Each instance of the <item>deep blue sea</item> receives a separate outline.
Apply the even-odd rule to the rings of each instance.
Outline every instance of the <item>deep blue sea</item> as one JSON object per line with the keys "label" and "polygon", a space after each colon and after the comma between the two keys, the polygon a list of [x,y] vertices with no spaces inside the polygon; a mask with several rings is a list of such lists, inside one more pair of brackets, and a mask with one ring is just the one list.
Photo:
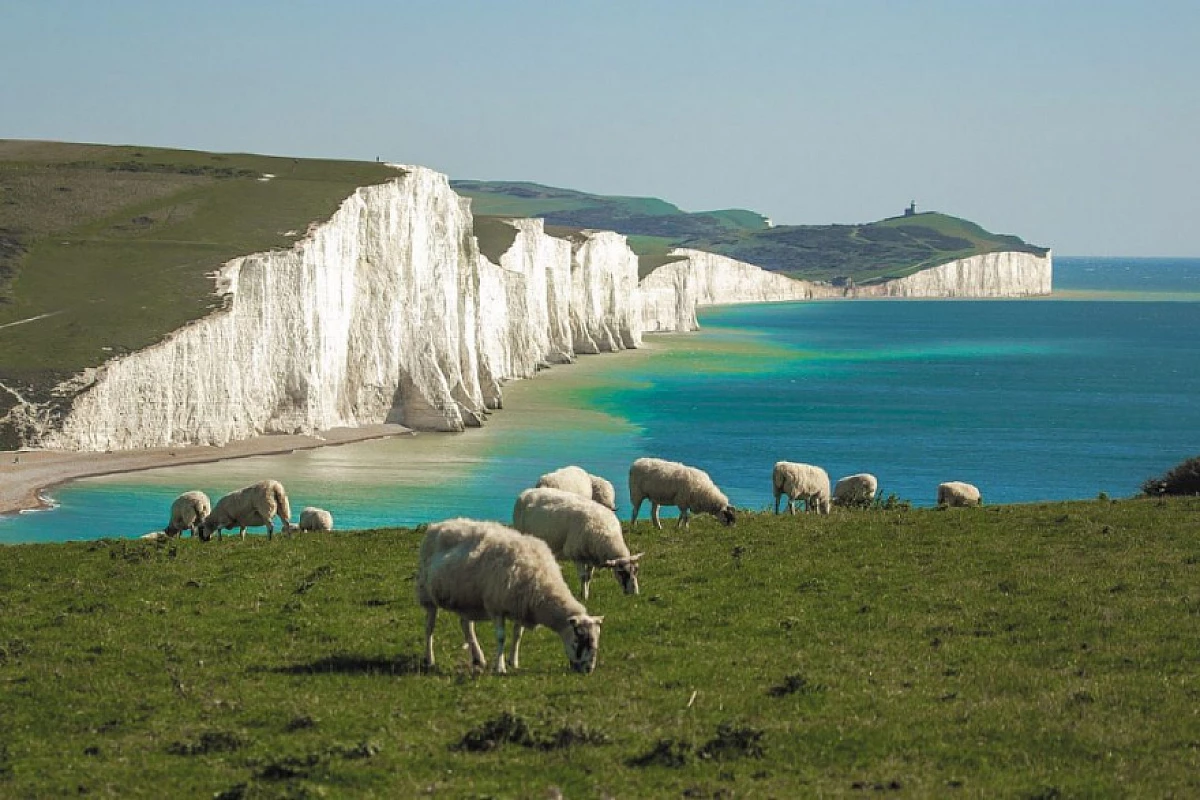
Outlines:
{"label": "deep blue sea", "polygon": [[434,434],[79,481],[52,492],[58,509],[0,518],[0,542],[9,543],[139,535],[165,526],[170,500],[185,489],[203,488],[212,498],[266,476],[283,480],[292,498],[294,515],[307,504],[329,508],[342,528],[411,524],[460,515],[508,520],[515,495],[545,471],[574,462],[615,482],[627,517],[626,473],[633,458],[652,454],[705,468],[738,506],[759,509],[771,505],[770,466],[781,459],[820,464],[834,478],[862,470],[878,475],[882,490],[921,505],[932,505],[938,482],[958,479],[976,484],[990,504],[1134,495],[1143,481],[1200,450],[1200,259],[1059,258],[1055,259],[1055,297],[1035,300],[813,302],[713,308],[702,312],[700,333],[648,337],[646,350],[591,357],[506,387],[506,405],[484,428],[460,434]]}

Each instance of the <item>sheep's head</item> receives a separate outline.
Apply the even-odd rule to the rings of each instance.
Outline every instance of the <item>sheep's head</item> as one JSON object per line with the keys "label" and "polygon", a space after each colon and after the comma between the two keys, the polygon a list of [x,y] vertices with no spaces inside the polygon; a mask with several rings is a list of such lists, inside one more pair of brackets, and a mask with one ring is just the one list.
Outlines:
{"label": "sheep's head", "polygon": [[222,527],[210,518],[206,518],[197,528],[200,540],[206,542],[210,540],[214,532],[216,532]]}
{"label": "sheep's head", "polygon": [[734,506],[730,505],[725,505],[716,515],[719,521],[726,526],[733,526],[736,521],[736,515]]}
{"label": "sheep's head", "polygon": [[560,633],[572,671],[590,674],[595,669],[600,633],[600,627],[603,621],[603,616],[589,616],[585,614],[573,616],[568,619],[568,626]]}
{"label": "sheep's head", "polygon": [[602,567],[612,569],[625,594],[634,595],[639,594],[638,573],[638,562],[645,553],[639,553],[632,556],[607,561]]}

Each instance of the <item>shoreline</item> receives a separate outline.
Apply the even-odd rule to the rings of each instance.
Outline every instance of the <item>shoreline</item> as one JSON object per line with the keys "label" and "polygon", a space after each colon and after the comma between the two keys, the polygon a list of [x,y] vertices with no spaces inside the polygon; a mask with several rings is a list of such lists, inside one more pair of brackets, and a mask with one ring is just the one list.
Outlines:
{"label": "shoreline", "polygon": [[83,478],[151,470],[158,468],[220,461],[268,455],[281,455],[297,451],[336,446],[371,440],[415,435],[414,431],[400,425],[380,424],[356,428],[337,428],[314,435],[284,434],[260,436],[219,446],[196,446],[166,447],[132,451],[92,452],[37,450],[0,451],[0,516],[54,508],[54,504],[45,497],[45,493],[71,481]]}

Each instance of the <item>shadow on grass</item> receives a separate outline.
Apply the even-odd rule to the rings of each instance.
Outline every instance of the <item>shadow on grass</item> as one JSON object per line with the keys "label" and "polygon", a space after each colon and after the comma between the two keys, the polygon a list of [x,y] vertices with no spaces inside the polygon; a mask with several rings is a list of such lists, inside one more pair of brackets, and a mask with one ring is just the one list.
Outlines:
{"label": "shadow on grass", "polygon": [[421,656],[404,654],[391,658],[376,658],[359,656],[348,654],[336,654],[315,661],[260,669],[279,674],[302,675],[327,674],[360,675],[415,675],[436,672],[436,668],[425,667]]}

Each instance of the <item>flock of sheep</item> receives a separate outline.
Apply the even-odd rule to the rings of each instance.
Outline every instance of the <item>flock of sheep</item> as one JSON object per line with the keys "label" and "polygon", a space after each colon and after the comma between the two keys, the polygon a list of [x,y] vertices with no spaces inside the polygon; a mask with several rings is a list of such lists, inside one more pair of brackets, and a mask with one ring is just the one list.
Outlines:
{"label": "flock of sheep", "polygon": [[[457,612],[473,667],[482,668],[488,663],[475,635],[474,622],[491,620],[496,638],[496,673],[519,667],[519,644],[525,629],[543,625],[559,635],[572,670],[589,674],[595,667],[603,616],[591,616],[569,589],[556,558],[575,562],[583,601],[588,599],[594,570],[610,569],[626,594],[638,594],[638,565],[643,553],[631,554],[616,515],[616,496],[613,484],[574,465],[541,476],[535,487],[522,491],[515,501],[511,525],[457,517],[429,525],[420,546],[416,585],[417,601],[426,610],[425,663],[434,666],[433,635],[439,610]],[[244,540],[246,527],[266,525],[269,538],[277,515],[285,532],[293,529],[288,498],[281,483],[268,479],[223,496],[213,508],[202,491],[185,492],[174,501],[167,530],[153,535],[170,538],[185,530],[205,541],[237,526]],[[643,502],[649,500],[652,523],[660,530],[659,508],[673,505],[680,510],[677,527],[688,527],[691,513],[709,513],[728,526],[735,524],[735,508],[704,470],[655,458],[638,458],[629,469],[632,530]],[[829,514],[831,506],[869,503],[875,498],[879,481],[868,473],[846,476],[832,488],[827,472],[818,466],[782,461],[775,464],[772,477],[776,515],[781,497],[787,497],[789,514],[801,500],[806,510]],[[977,487],[952,481],[938,486],[938,505],[976,506],[982,501]],[[329,531],[334,527],[330,512],[308,506],[300,513],[299,530]],[[506,659],[506,624],[512,622],[511,655]]]}

